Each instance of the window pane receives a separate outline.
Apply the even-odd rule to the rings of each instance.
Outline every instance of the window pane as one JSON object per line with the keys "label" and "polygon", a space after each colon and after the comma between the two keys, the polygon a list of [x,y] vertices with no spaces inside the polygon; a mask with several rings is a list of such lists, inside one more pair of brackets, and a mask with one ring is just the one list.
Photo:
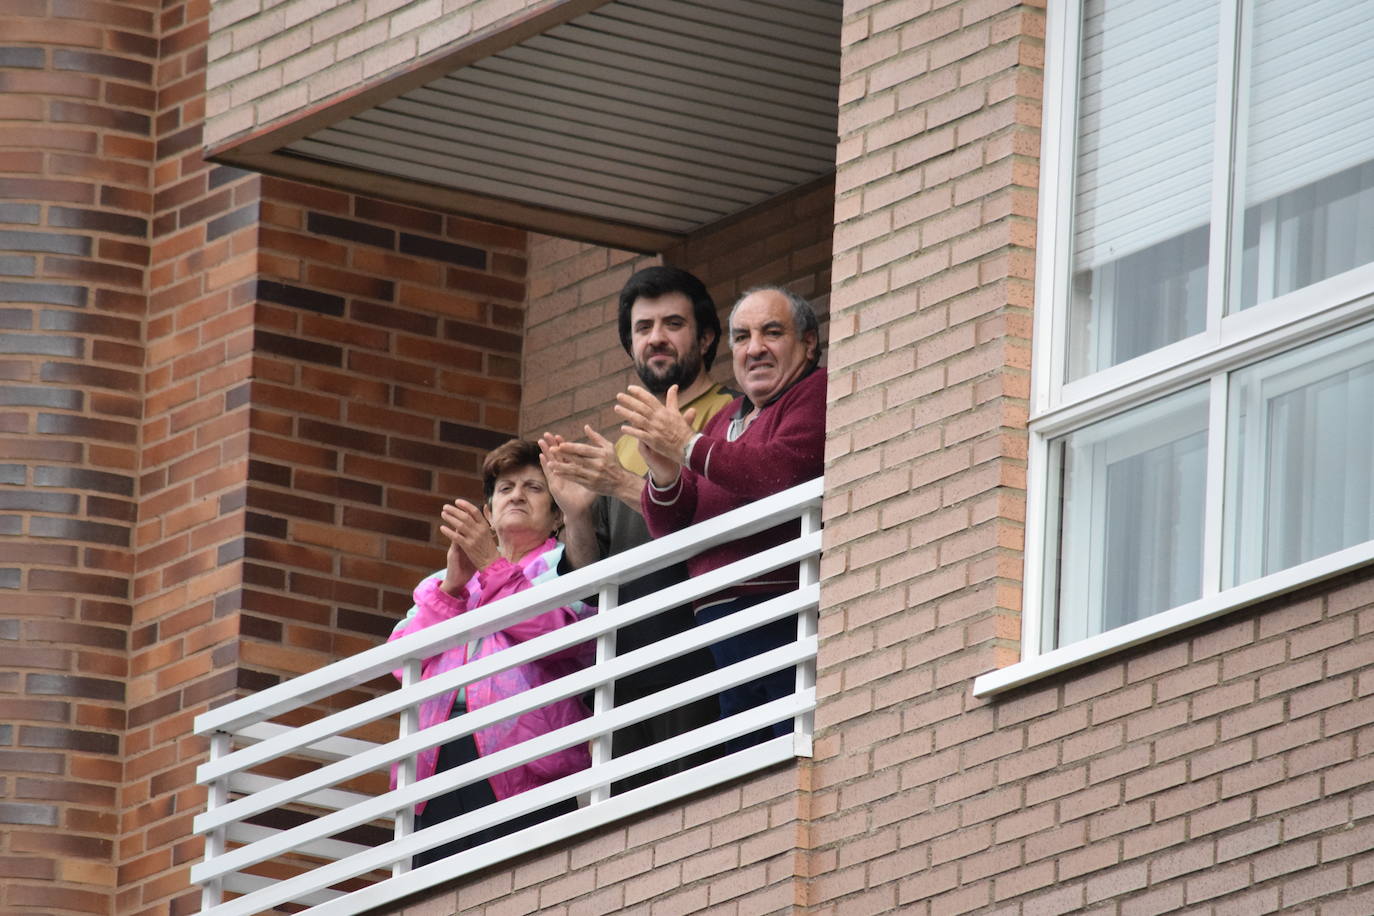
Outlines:
{"label": "window pane", "polygon": [[1374,470],[1374,325],[1366,325],[1233,373],[1229,406],[1225,586],[1239,584],[1374,538]]}
{"label": "window pane", "polygon": [[1347,0],[1256,0],[1254,6],[1244,180],[1245,217],[1239,306],[1242,310],[1374,260],[1374,65],[1374,3],[1352,3]]}
{"label": "window pane", "polygon": [[1202,385],[1084,428],[1050,443],[1059,474],[1060,505],[1057,554],[1047,580],[1058,612],[1051,645],[1067,644],[1194,600],[1201,595],[1203,521],[1206,468],[1207,385]]}
{"label": "window pane", "polygon": [[1084,7],[1074,234],[1074,292],[1070,308],[1070,344],[1067,365],[1068,379],[1078,378],[1201,331],[1204,326],[1211,168],[1217,71],[1218,6],[1215,0],[1087,0]]}

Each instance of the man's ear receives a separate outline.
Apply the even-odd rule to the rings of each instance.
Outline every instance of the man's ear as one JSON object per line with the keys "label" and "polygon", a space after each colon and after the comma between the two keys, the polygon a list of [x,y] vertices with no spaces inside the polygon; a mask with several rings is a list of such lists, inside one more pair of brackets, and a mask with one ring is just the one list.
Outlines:
{"label": "man's ear", "polygon": [[713,331],[709,329],[704,329],[699,335],[698,342],[700,355],[704,356],[716,340],[718,335]]}
{"label": "man's ear", "polygon": [[817,362],[820,358],[818,335],[818,331],[807,331],[803,337],[803,341],[806,347],[807,357],[809,362]]}

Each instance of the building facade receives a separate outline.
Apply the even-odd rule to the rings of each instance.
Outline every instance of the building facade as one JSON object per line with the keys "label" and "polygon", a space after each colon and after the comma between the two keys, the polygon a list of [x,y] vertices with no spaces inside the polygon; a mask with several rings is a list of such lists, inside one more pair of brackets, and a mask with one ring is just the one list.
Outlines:
{"label": "building facade", "polygon": [[201,905],[188,871],[203,849],[190,824],[206,800],[193,775],[208,750],[190,731],[195,713],[377,644],[404,610],[417,577],[441,564],[432,521],[439,500],[476,493],[479,456],[511,435],[615,427],[607,405],[629,378],[613,327],[614,294],[635,267],[661,260],[699,273],[723,305],[753,283],[787,283],[823,307],[830,374],[815,756],[595,832],[380,911],[401,916],[455,913],[953,913],[1374,912],[1374,520],[1368,458],[1374,419],[1374,180],[1368,4],[1258,0],[1176,4],[896,0],[808,4],[562,0],[105,2],[11,0],[0,9],[0,906],[13,913],[189,914]]}

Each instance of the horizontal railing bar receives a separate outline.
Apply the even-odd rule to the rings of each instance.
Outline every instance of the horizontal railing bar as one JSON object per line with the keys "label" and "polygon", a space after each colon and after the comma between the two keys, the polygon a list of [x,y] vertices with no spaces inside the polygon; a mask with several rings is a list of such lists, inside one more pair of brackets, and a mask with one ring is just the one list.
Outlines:
{"label": "horizontal railing bar", "polygon": [[[297,894],[309,893],[321,887],[327,887],[428,848],[430,843],[414,834],[403,839],[395,840],[372,849],[364,865],[341,860],[280,882],[274,886],[213,908],[204,916],[249,916],[279,904],[295,900]],[[408,872],[399,878],[408,887],[415,890],[468,871],[507,858],[511,855],[564,837],[605,821],[598,817],[578,817],[598,810],[596,806],[569,813],[467,851],[462,856],[449,858]],[[807,695],[794,694],[735,717],[717,722],[698,730],[706,748],[738,735],[746,734],[758,727],[754,720],[777,715],[777,706],[783,709],[785,715],[794,715],[814,706],[814,690]],[[559,798],[576,795],[599,783],[601,776],[586,770],[498,803],[508,808],[499,822],[528,811],[538,810]],[[704,769],[737,756],[767,758],[770,763],[792,758],[790,736],[782,736],[764,744],[693,769]],[[474,855],[493,846],[509,849],[490,859],[485,855]],[[691,772],[664,779],[644,788],[655,789]],[[442,831],[433,846],[447,841],[447,834],[454,831]],[[333,911],[340,914],[360,911],[346,908]],[[729,727],[737,718],[746,720],[734,728]],[[452,823],[445,822],[428,830],[437,830]],[[621,778],[611,774],[612,768],[609,764],[606,768],[611,778]],[[577,823],[575,829],[564,831],[570,823]],[[519,843],[513,846],[505,842],[517,838]],[[350,902],[363,891],[348,895]],[[507,804],[518,800],[524,801],[520,806]],[[463,817],[471,818],[487,808]],[[322,909],[320,916],[331,911]],[[664,798],[661,789],[657,798]],[[193,873],[193,880],[200,881]]]}
{"label": "horizontal railing bar", "polygon": [[[376,747],[378,743],[336,735],[309,745],[297,745],[291,750],[292,755],[330,761],[351,757]],[[295,731],[297,727],[268,722],[261,722],[245,726],[235,732],[233,737],[241,743],[254,744],[270,740]]]}
{"label": "horizontal railing bar", "polygon": [[[249,874],[237,874],[225,879],[224,891],[247,895],[238,899],[247,899],[253,894],[272,887],[280,883],[279,879]],[[313,908],[349,897],[348,893],[321,887],[296,901],[302,905],[309,905]],[[220,907],[216,907],[207,912],[220,913]]]}
{"label": "horizontal railing bar", "polygon": [[[711,544],[737,539],[799,517],[802,510],[819,501],[823,493],[822,480],[816,479],[763,499],[536,586],[505,601],[525,596],[524,601],[507,605],[501,601],[481,610],[502,609],[481,618],[488,634],[524,618],[525,610],[546,610],[595,593],[605,581],[630,581],[652,570],[683,561]],[[218,730],[233,731],[258,720],[267,719],[330,695],[347,687],[357,686],[397,668],[405,658],[434,655],[434,648],[461,634],[479,635],[480,629],[459,617],[396,641],[390,642],[195,717],[194,732],[201,735]],[[341,677],[340,668],[349,672]]]}
{"label": "horizontal railing bar", "polygon": [[[340,860],[356,855],[369,853],[374,847],[346,841],[325,838],[320,838],[297,845],[292,851],[303,855],[332,860]],[[263,841],[280,832],[279,828],[273,828],[254,824],[238,823],[227,828],[228,840],[233,843],[248,844]]]}
{"label": "horizontal railing bar", "polygon": [[[321,790],[367,772],[376,771],[427,748],[473,733],[491,724],[571,696],[583,694],[598,684],[656,663],[661,653],[652,645],[597,667],[583,670],[408,736],[347,760],[339,761],[294,778],[288,785],[295,788],[278,787],[222,805],[195,817],[195,832],[204,833],[228,822],[295,802],[300,795]],[[812,585],[673,636],[673,640],[691,649],[705,647],[726,637],[817,604],[820,587]],[[590,737],[624,726],[618,724],[594,732]],[[616,710],[614,715],[623,717],[625,709],[638,708],[631,704]],[[751,679],[743,676],[721,686],[726,687]],[[738,666],[733,666],[702,677],[717,676]],[[415,800],[427,799],[438,792],[432,792]],[[510,652],[520,647],[512,647],[502,652]]]}
{"label": "horizontal railing bar", "polygon": [[[269,739],[202,764],[197,769],[197,781],[203,783],[295,752],[299,747],[316,744],[344,731],[395,714],[417,703],[567,647],[595,639],[599,635],[653,615],[650,603],[663,601],[654,594],[617,607],[616,612],[603,617],[597,614],[422,682],[402,691],[394,691],[278,734]],[[733,577],[748,578],[763,571],[793,562],[820,549],[820,533],[815,532],[743,559],[692,580],[688,588],[681,589],[683,601],[713,593],[731,585]],[[470,617],[481,612],[476,611],[461,616]]]}
{"label": "horizontal railing bar", "polygon": [[[326,788],[291,799],[293,803],[335,810],[340,810],[362,802],[375,796],[339,789]],[[229,777],[229,786],[230,792],[253,794],[269,791],[279,785],[288,784],[290,780],[253,773],[236,773]]]}
{"label": "horizontal railing bar", "polygon": [[[311,822],[288,829],[271,840],[239,848],[193,866],[191,880],[200,883],[290,851],[297,842],[319,836],[331,836],[358,825],[382,818],[397,810],[448,791],[480,775],[499,772],[622,726],[622,721],[634,721],[636,701],[596,719],[585,719],[448,771],[443,771],[407,787],[399,788],[351,808],[327,814]],[[710,695],[731,684],[739,683],[815,656],[816,639],[792,643],[693,679],[678,688],[684,694]],[[202,833],[219,825],[218,815],[230,805],[196,817],[196,831]],[[714,724],[721,725],[739,718],[735,716]]]}
{"label": "horizontal railing bar", "polygon": [[[588,769],[502,801],[499,807],[491,805],[418,831],[409,837],[372,849],[370,853],[385,855],[387,863],[422,850],[434,847],[542,809],[550,805],[649,768],[658,755],[650,753],[651,747],[612,760],[596,768]],[[814,708],[814,691],[803,694],[792,694],[674,737],[675,747],[683,757],[713,747]]]}

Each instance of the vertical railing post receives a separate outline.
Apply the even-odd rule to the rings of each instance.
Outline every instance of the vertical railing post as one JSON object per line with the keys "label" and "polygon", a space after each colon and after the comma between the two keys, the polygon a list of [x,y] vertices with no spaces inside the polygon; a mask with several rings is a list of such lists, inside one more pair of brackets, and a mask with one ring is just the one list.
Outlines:
{"label": "vertical railing post", "polygon": [[[813,755],[814,712],[809,711],[796,717],[794,732],[794,753],[798,756],[809,757]],[[816,636],[818,632],[818,608],[807,608],[798,613],[798,639],[803,640]],[[799,588],[806,588],[819,582],[819,552],[800,561]],[[799,693],[816,685],[816,661],[814,657],[801,662],[796,669],[796,691]],[[821,530],[821,507],[819,503],[804,509],[801,516],[801,534],[804,538]]]}
{"label": "vertical railing post", "polygon": [[[414,809],[411,804],[395,811],[394,818],[394,839],[402,839],[414,832]],[[419,704],[412,704],[401,712],[398,731],[398,740],[411,736],[419,730]],[[421,680],[421,659],[407,659],[402,666],[401,690],[407,691]],[[398,763],[397,782],[398,789],[412,785],[416,780],[416,758],[412,754]],[[392,875],[397,876],[407,873],[411,866],[411,857],[404,857],[392,864]]]}
{"label": "vertical railing post", "polygon": [[[593,714],[598,723],[603,722],[614,706],[614,681],[607,681],[595,686],[593,701]],[[593,770],[610,761],[612,754],[612,733],[606,732],[595,737],[591,743],[591,758]],[[597,638],[596,664],[599,669],[614,659],[616,655],[616,639],[617,631],[613,629]],[[614,612],[618,601],[618,586],[611,581],[602,586],[599,593],[597,614],[602,615]],[[592,789],[589,801],[594,804],[608,800],[610,796],[610,785],[606,784]]]}
{"label": "vertical railing post", "polygon": [[[228,802],[228,776],[222,776],[212,781],[208,786],[206,809],[208,814]],[[212,829],[205,837],[204,861],[208,863],[225,852],[226,840],[226,828],[221,826]],[[208,912],[223,902],[223,879],[218,877],[203,885],[201,911]],[[229,733],[220,731],[213,734],[210,740],[210,761],[215,762],[228,755],[231,747],[231,737]]]}

